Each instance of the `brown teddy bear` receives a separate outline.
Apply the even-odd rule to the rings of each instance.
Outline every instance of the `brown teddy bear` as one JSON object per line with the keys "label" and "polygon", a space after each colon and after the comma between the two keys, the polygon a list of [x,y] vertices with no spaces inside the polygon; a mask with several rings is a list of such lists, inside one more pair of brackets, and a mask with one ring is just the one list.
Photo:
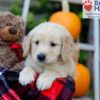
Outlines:
{"label": "brown teddy bear", "polygon": [[23,64],[22,63],[22,48],[20,43],[24,32],[24,24],[22,18],[18,16],[16,16],[13,14],[9,12],[0,12],[0,67],[5,67],[9,69],[10,70],[18,71],[18,70],[22,69]]}

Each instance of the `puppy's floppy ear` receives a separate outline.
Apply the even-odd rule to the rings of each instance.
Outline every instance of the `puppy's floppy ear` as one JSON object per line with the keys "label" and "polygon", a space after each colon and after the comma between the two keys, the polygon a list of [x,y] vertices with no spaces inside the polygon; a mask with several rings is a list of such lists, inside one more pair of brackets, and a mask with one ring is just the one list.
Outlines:
{"label": "puppy's floppy ear", "polygon": [[29,33],[28,36],[26,36],[23,40],[22,46],[23,48],[23,57],[26,57],[28,54],[30,50],[31,43],[32,35],[33,34]]}
{"label": "puppy's floppy ear", "polygon": [[71,36],[65,36],[67,35],[63,36],[62,47],[61,53],[61,57],[63,61],[70,61],[68,60],[73,59],[74,49],[74,44],[73,40]]}

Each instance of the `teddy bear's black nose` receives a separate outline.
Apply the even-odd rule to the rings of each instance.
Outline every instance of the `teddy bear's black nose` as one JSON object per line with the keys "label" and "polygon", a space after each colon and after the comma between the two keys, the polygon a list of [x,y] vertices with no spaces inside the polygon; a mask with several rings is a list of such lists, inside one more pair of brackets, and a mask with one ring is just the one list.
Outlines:
{"label": "teddy bear's black nose", "polygon": [[14,34],[13,35],[17,33],[17,29],[14,27],[10,27],[9,30],[10,34]]}
{"label": "teddy bear's black nose", "polygon": [[44,62],[46,57],[44,53],[43,55],[42,53],[37,56],[37,57],[40,62]]}

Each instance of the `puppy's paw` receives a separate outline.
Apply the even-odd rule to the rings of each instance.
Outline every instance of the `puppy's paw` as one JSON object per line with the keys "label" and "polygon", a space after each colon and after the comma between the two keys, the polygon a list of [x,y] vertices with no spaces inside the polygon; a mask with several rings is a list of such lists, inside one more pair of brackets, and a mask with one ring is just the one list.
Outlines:
{"label": "puppy's paw", "polygon": [[36,75],[35,71],[31,68],[32,69],[28,68],[25,68],[20,72],[19,77],[19,82],[22,83],[20,84],[24,86],[30,83],[35,80],[35,75]]}
{"label": "puppy's paw", "polygon": [[45,90],[49,89],[52,85],[52,84],[55,79],[53,76],[48,75],[44,73],[42,74],[41,74],[37,80],[36,85],[39,91],[40,90]]}

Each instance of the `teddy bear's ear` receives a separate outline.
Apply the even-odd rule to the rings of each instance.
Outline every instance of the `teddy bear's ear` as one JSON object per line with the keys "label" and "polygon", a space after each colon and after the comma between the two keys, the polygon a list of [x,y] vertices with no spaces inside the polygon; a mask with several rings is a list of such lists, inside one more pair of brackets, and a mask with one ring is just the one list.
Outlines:
{"label": "teddy bear's ear", "polygon": [[20,23],[22,23],[24,26],[24,21],[22,17],[18,16],[16,17],[19,19]]}

